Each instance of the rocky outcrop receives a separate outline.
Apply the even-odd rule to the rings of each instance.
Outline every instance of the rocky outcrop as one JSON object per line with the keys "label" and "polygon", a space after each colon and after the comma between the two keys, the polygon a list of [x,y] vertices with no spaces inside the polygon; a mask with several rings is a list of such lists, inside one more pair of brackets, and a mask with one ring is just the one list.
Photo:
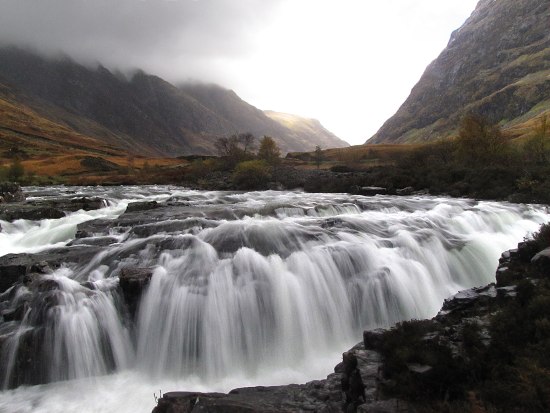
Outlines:
{"label": "rocky outcrop", "polygon": [[[541,249],[540,243],[530,241],[521,243],[517,249],[502,254],[497,272],[497,283],[461,291],[445,301],[440,312],[431,320],[403,322],[391,328],[365,331],[362,342],[343,354],[343,360],[326,379],[295,385],[235,389],[227,394],[183,392],[166,393],[159,401],[152,413],[245,412],[365,412],[389,413],[422,411],[437,412],[444,408],[453,411],[484,411],[474,384],[478,366],[486,369],[485,363],[495,363],[485,355],[491,350],[494,315],[514,305],[518,289],[525,291],[525,277],[542,273],[531,270],[541,261],[546,262],[549,248]],[[450,404],[457,400],[457,410],[453,410]],[[533,286],[537,281],[528,279],[527,285]]]}
{"label": "rocky outcrop", "polygon": [[91,258],[100,251],[99,247],[81,245],[77,246],[52,249],[43,252],[32,254],[8,254],[0,257],[0,292],[5,291],[18,282],[23,282],[24,277],[32,273],[40,272],[44,272],[43,268],[57,269],[63,265],[71,265],[72,263],[83,262]]}
{"label": "rocky outcrop", "polygon": [[68,199],[42,200],[37,200],[0,205],[0,220],[11,221],[22,219],[31,220],[56,219],[64,217],[67,212],[74,212],[79,210],[83,210],[87,211],[92,210],[99,209],[106,206],[106,201],[97,197],[80,197]]}
{"label": "rocky outcrop", "polygon": [[[351,412],[397,412],[395,400],[379,400],[376,389],[381,363],[380,355],[376,352],[366,350],[361,342],[344,354],[342,363],[337,365],[333,373],[323,380],[318,380],[299,385],[295,384],[280,386],[240,388],[233,390],[227,394],[215,393],[177,392],[166,393],[159,401],[152,413],[245,412],[255,413],[274,412],[292,413],[309,411],[322,413]],[[366,402],[370,406],[370,410],[362,409]]]}
{"label": "rocky outcrop", "polygon": [[122,291],[124,298],[131,316],[135,316],[137,308],[143,292],[149,283],[153,273],[153,268],[146,268],[126,267],[121,269],[119,276],[120,287]]}
{"label": "rocky outcrop", "polygon": [[15,183],[5,182],[0,184],[0,203],[21,202],[25,201],[25,196],[20,186]]}
{"label": "rocky outcrop", "polygon": [[393,117],[391,117],[367,143],[407,143],[434,140],[454,133],[462,117],[470,112],[486,117],[492,122],[508,128],[550,109],[550,32],[547,27],[550,16],[550,3],[546,0],[481,0],[472,14],[462,27],[454,32],[446,48],[435,61],[430,64],[408,98]]}

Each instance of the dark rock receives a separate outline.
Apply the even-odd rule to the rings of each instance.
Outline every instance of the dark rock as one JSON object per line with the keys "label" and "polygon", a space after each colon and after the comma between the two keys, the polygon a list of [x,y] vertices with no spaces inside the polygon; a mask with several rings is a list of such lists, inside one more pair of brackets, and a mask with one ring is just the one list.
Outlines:
{"label": "dark rock", "polygon": [[550,248],[547,248],[537,253],[531,260],[531,262],[539,267],[539,270],[547,272],[550,270]]}
{"label": "dark rock", "polygon": [[532,259],[539,251],[538,245],[532,241],[526,241],[518,244],[517,253],[518,258],[524,263],[529,263]]}
{"label": "dark rock", "polygon": [[433,368],[432,366],[416,364],[407,364],[407,367],[410,372],[419,375],[421,375],[429,373]]}
{"label": "dark rock", "polygon": [[410,186],[404,188],[398,189],[395,191],[397,195],[405,196],[412,195],[414,192],[414,188]]}
{"label": "dark rock", "polygon": [[21,188],[19,184],[7,182],[3,182],[5,183],[0,183],[0,203],[4,203],[21,202],[25,201],[25,197]]}
{"label": "dark rock", "polygon": [[26,311],[28,307],[26,303],[23,303],[14,309],[9,309],[5,311],[4,311],[2,315],[5,322],[14,321],[22,321],[24,317]]}
{"label": "dark rock", "polygon": [[0,219],[8,221],[12,221],[20,219],[32,220],[36,221],[46,219],[56,219],[64,217],[65,213],[61,210],[50,206],[37,206],[26,204],[19,204],[17,205],[5,205],[0,208]]}
{"label": "dark rock", "polygon": [[67,244],[67,246],[84,245],[104,247],[111,245],[119,241],[116,238],[110,236],[106,236],[94,237],[93,236],[87,237],[83,237],[84,233],[81,232],[79,237],[72,241]]}
{"label": "dark rock", "polygon": [[60,208],[64,210],[74,212],[80,210],[84,210],[86,211],[100,209],[106,206],[106,203],[104,199],[97,197],[81,197],[71,199],[67,202],[60,202],[56,205]]}
{"label": "dark rock", "polygon": [[497,291],[494,284],[489,284],[488,286],[484,287],[465,290],[459,292],[452,297],[444,301],[442,309],[435,318],[437,320],[453,317],[463,318],[469,314],[480,310],[480,308],[485,307],[491,303],[493,299],[497,297]]}
{"label": "dark rock", "polygon": [[352,412],[358,411],[395,413],[399,411],[396,407],[405,407],[405,402],[399,406],[394,400],[380,400],[377,388],[382,361],[379,353],[366,350],[361,342],[343,355],[343,361],[335,369],[336,373],[330,374],[325,380],[317,380],[300,385],[293,384],[283,386],[239,388],[231,391],[227,394],[213,393],[180,392],[168,393],[158,400],[158,404],[153,413],[194,412],[304,412],[308,411],[321,413]]}
{"label": "dark rock", "polygon": [[383,334],[388,330],[384,329],[377,329],[373,330],[368,330],[364,331],[363,336],[363,342],[366,349],[375,350],[379,350],[383,338]]}
{"label": "dark rock", "polygon": [[129,313],[133,316],[136,314],[137,308],[143,291],[149,283],[153,273],[153,268],[148,268],[126,267],[121,269],[119,276],[120,284],[119,284],[128,307]]}
{"label": "dark rock", "polygon": [[[32,273],[42,274],[48,273],[64,264],[85,263],[100,251],[99,247],[87,246],[82,246],[78,246],[58,248],[48,250],[34,254],[8,254],[0,257],[0,292],[5,291],[18,281],[24,282],[24,277]],[[33,281],[31,279],[26,281]]]}
{"label": "dark rock", "polygon": [[387,189],[382,187],[372,186],[364,186],[366,187],[361,187],[359,192],[361,195],[370,196],[378,195],[379,194],[383,195],[388,193]]}
{"label": "dark rock", "polygon": [[9,258],[5,259],[4,257],[8,257],[10,256],[0,257],[0,292],[4,292],[11,287],[23,277],[29,270],[30,265],[28,263],[16,262],[9,262]]}
{"label": "dark rock", "polygon": [[84,238],[88,238],[98,234],[104,235],[108,235],[110,226],[113,226],[113,221],[105,219],[96,219],[94,220],[87,221],[77,225],[77,230],[75,236],[76,239]]}
{"label": "dark rock", "polygon": [[92,210],[99,209],[105,206],[106,202],[102,198],[94,197],[79,197],[81,198],[45,200],[36,200],[18,204],[5,204],[0,207],[0,219],[11,221],[19,219],[37,220],[48,219],[56,219],[64,217],[67,214],[64,212],[74,212],[80,210]]}
{"label": "dark rock", "polygon": [[127,207],[126,212],[130,212],[143,211],[150,210],[159,207],[159,204],[155,201],[145,201],[143,202],[133,202],[129,203]]}

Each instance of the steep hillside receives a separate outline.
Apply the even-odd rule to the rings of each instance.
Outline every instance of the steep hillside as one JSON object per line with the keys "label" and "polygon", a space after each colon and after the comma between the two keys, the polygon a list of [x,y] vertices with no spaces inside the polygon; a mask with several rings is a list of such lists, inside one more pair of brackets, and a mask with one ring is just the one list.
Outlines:
{"label": "steep hillside", "polygon": [[323,148],[336,148],[349,147],[348,143],[342,140],[328,130],[316,119],[304,118],[296,115],[271,111],[265,111],[264,113],[271,119],[279,123],[292,131],[291,137],[293,142],[298,142],[304,146],[310,146],[311,136],[316,136],[317,145]]}
{"label": "steep hillside", "polygon": [[0,159],[5,155],[9,157],[10,153],[24,158],[65,154],[69,151],[81,151],[89,155],[94,154],[102,156],[120,156],[124,153],[116,146],[108,145],[101,141],[78,133],[69,127],[55,122],[40,115],[30,108],[19,101],[15,93],[8,87],[0,83]]}
{"label": "steep hillside", "polygon": [[550,0],[481,0],[471,16],[462,27],[453,33],[447,47],[435,61],[430,64],[408,98],[395,115],[387,121],[367,143],[402,143],[427,141],[454,134],[461,117],[468,112],[477,113],[499,123],[505,128],[513,128],[550,109]]}
{"label": "steep hillside", "polygon": [[128,79],[101,66],[91,69],[76,63],[68,58],[47,59],[32,53],[15,48],[0,49],[0,82],[7,85],[20,102],[41,116],[81,134],[89,136],[132,153],[150,156],[174,156],[190,154],[214,154],[214,142],[219,137],[235,133],[251,132],[258,136],[266,134],[274,137],[284,151],[310,150],[322,143],[315,134],[296,140],[293,131],[266,116],[263,112],[243,101],[233,92],[217,86],[196,84],[177,87],[158,77],[138,72]]}

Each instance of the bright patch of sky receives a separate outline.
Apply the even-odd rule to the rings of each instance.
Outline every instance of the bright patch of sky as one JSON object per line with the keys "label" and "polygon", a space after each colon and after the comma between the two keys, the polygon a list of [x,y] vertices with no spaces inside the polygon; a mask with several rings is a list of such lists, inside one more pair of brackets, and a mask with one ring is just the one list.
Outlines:
{"label": "bright patch of sky", "polygon": [[176,83],[191,79],[217,83],[232,89],[245,100],[261,109],[268,109],[316,118],[337,135],[353,144],[363,144],[402,104],[428,64],[444,49],[453,30],[461,26],[475,8],[477,0],[104,0],[0,0],[0,43],[28,46],[47,54],[65,53],[79,61],[87,63],[99,62],[108,68],[126,70],[140,68]]}

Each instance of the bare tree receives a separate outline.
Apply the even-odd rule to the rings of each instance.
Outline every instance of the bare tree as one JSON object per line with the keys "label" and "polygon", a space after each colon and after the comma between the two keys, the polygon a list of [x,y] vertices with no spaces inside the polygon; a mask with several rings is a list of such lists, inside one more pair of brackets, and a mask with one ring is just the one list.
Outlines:
{"label": "bare tree", "polygon": [[241,146],[242,150],[244,154],[248,154],[256,149],[256,139],[253,134],[248,132],[249,133],[242,133],[238,135],[238,140]]}

